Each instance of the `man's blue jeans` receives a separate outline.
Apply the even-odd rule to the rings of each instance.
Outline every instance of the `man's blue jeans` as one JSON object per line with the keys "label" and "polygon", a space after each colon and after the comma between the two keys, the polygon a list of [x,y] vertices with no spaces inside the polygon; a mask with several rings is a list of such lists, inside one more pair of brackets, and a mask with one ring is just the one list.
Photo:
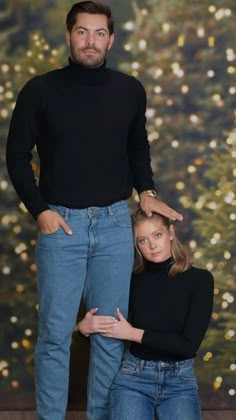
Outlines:
{"label": "man's blue jeans", "polygon": [[154,417],[159,420],[201,420],[200,407],[200,403],[196,381],[193,370],[193,361],[190,359],[178,362],[146,361],[134,356],[128,352],[126,352],[119,370],[115,377],[111,390],[111,399],[110,420],[153,420]]}
{"label": "man's blue jeans", "polygon": [[[98,314],[107,314],[115,316],[117,306],[127,317],[129,288],[134,253],[132,229],[127,201],[120,201],[108,207],[95,207],[79,210],[66,208],[62,206],[49,206],[61,215],[73,231],[72,235],[66,234],[62,228],[50,234],[39,233],[36,248],[37,280],[39,303],[39,329],[35,355],[35,376],[37,415],[39,420],[64,420],[67,402],[70,346],[72,332],[75,325],[79,304],[83,295],[87,309],[98,307]],[[105,338],[97,334],[92,334],[91,341],[90,362],[88,380],[88,388],[87,415],[89,420],[105,420],[109,418],[108,409],[110,387],[116,372],[120,364],[123,352],[123,341]]]}

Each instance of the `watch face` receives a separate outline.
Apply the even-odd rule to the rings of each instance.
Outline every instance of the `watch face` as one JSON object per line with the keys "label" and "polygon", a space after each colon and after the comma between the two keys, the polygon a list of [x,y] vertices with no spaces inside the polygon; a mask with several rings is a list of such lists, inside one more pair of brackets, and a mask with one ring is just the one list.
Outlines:
{"label": "watch face", "polygon": [[150,193],[148,193],[154,197],[158,196],[157,195],[157,194],[155,190],[150,190]]}
{"label": "watch face", "polygon": [[157,197],[157,192],[154,190],[147,190],[143,191],[140,195],[140,197],[142,196],[149,195],[147,196]]}

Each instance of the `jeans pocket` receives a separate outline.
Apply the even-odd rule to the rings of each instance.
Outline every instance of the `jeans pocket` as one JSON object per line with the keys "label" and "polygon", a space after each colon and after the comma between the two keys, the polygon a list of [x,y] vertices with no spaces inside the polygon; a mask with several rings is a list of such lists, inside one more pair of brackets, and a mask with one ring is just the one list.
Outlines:
{"label": "jeans pocket", "polygon": [[178,376],[182,379],[186,381],[195,381],[195,375],[192,366],[184,366],[179,368]]}
{"label": "jeans pocket", "polygon": [[[57,213],[64,219],[65,209],[64,207],[55,205],[48,204],[48,205],[50,209],[51,210]],[[57,228],[57,229],[53,231],[49,232],[43,232],[39,230],[39,236],[52,236],[56,235],[59,231],[63,231],[62,227],[59,224]]]}
{"label": "jeans pocket", "polygon": [[112,218],[113,224],[118,227],[127,228],[131,228],[131,217],[128,209],[120,210],[120,211],[118,210],[113,212]]}
{"label": "jeans pocket", "polygon": [[137,372],[138,368],[137,364],[134,363],[130,361],[124,360],[121,364],[120,369],[119,367],[118,373],[122,375],[131,375]]}
{"label": "jeans pocket", "polygon": [[39,230],[39,235],[46,236],[52,236],[56,234],[61,228],[59,225],[58,227],[55,231],[49,232],[43,232]]}

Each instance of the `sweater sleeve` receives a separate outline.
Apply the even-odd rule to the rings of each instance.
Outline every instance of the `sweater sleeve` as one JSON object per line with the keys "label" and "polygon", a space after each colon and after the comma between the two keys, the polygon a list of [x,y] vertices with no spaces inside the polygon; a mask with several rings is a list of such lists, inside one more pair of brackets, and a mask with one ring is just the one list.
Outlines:
{"label": "sweater sleeve", "polygon": [[148,140],[146,128],[146,94],[144,89],[141,83],[135,79],[137,83],[136,88],[137,106],[137,110],[131,126],[129,132],[128,152],[129,158],[129,162],[132,174],[133,180],[133,184],[138,193],[142,192],[143,190],[150,189],[154,189],[153,175],[151,167],[150,152],[150,146]]}
{"label": "sweater sleeve", "polygon": [[195,285],[195,289],[192,297],[187,315],[184,329],[182,333],[161,332],[161,333],[149,330],[145,330],[142,341],[142,344],[153,350],[171,355],[187,358],[193,357],[196,353],[203,339],[209,323],[213,305],[213,299],[214,279],[210,272],[205,271],[205,276],[199,278]]}
{"label": "sweater sleeve", "polygon": [[36,144],[39,136],[40,124],[40,76],[36,77],[27,82],[19,94],[17,100],[12,116],[10,126],[7,142],[6,157],[7,166],[10,178],[15,189],[19,197],[23,202],[31,214],[35,217],[41,212],[49,208],[41,194],[35,178],[31,163],[32,157],[32,151]]}

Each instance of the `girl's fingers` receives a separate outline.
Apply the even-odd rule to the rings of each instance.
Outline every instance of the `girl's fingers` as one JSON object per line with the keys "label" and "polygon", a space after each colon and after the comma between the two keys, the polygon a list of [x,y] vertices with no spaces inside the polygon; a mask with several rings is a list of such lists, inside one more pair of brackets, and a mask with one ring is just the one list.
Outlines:
{"label": "girl's fingers", "polygon": [[97,312],[98,308],[91,308],[89,312],[91,314],[95,314]]}
{"label": "girl's fingers", "polygon": [[119,308],[117,306],[117,314],[120,320],[124,320],[125,319],[121,312]]}
{"label": "girl's fingers", "polygon": [[110,333],[101,333],[102,336],[112,338],[112,334]]}
{"label": "girl's fingers", "polygon": [[114,328],[114,325],[110,325],[108,326],[100,326],[99,328],[100,332],[110,332],[108,331],[112,332]]}
{"label": "girl's fingers", "polygon": [[117,321],[115,317],[108,316],[98,315],[97,314],[96,318],[98,321],[98,322],[102,323],[106,323],[113,322]]}

